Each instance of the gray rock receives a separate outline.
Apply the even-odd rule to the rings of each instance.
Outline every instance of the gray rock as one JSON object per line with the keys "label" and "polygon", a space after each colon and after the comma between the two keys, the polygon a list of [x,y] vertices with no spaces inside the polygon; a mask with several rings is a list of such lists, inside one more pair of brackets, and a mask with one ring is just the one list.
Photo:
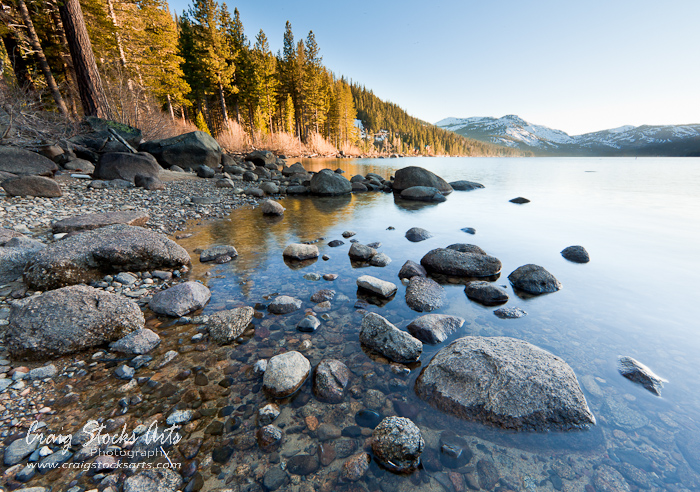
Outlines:
{"label": "gray rock", "polygon": [[304,332],[311,333],[316,331],[320,325],[320,321],[316,317],[311,315],[307,315],[297,324],[297,328],[300,332]]}
{"label": "gray rock", "polygon": [[306,170],[300,162],[296,162],[290,166],[285,168],[281,171],[284,176],[291,176],[295,174],[306,174]]}
{"label": "gray rock", "polygon": [[437,314],[428,314],[420,317],[412,321],[407,327],[409,333],[424,343],[435,344],[443,342],[451,335],[464,325],[465,321],[463,318],[449,315]]}
{"label": "gray rock", "polygon": [[317,246],[313,245],[301,244],[295,243],[287,246],[283,252],[283,256],[289,258],[296,260],[304,260],[316,258],[319,256],[319,251]]}
{"label": "gray rock", "polygon": [[375,313],[368,313],[364,318],[362,322],[359,338],[361,343],[391,360],[395,362],[404,363],[414,362],[419,359],[422,351],[422,344],[420,341],[409,334],[400,330],[383,317]]}
{"label": "gray rock", "polygon": [[313,392],[319,400],[331,403],[339,403],[343,401],[346,388],[349,382],[351,374],[350,371],[344,363],[336,359],[323,359],[316,368],[313,383]]}
{"label": "gray rock", "polygon": [[150,218],[147,213],[140,211],[118,211],[116,212],[111,212],[81,215],[72,217],[54,222],[51,225],[53,234],[66,233],[78,231],[92,230],[111,225],[122,224],[133,226],[145,226]]}
{"label": "gray rock", "polygon": [[41,197],[46,197],[53,198],[62,196],[62,191],[58,183],[54,180],[50,178],[41,176],[21,176],[16,178],[12,178],[2,181],[0,185],[8,195],[24,197],[26,196]]}
{"label": "gray rock", "polygon": [[330,196],[348,194],[352,192],[352,185],[349,180],[348,180],[341,175],[337,174],[330,170],[324,169],[319,172],[314,174],[310,182],[310,190],[312,194],[319,195]]}
{"label": "gray rock", "polygon": [[116,341],[110,344],[110,349],[114,351],[131,355],[138,355],[147,354],[160,344],[161,340],[158,334],[147,328],[135,331]]}
{"label": "gray rock", "polygon": [[373,431],[371,445],[373,452],[382,465],[395,472],[410,472],[419,466],[421,454],[425,446],[420,430],[410,419],[393,416],[384,418]]}
{"label": "gray rock", "polygon": [[164,190],[166,185],[158,178],[154,176],[145,176],[138,173],[134,178],[134,183],[136,187],[142,188],[151,191]]}
{"label": "gray rock", "polygon": [[301,354],[295,351],[289,351],[275,356],[269,359],[263,378],[263,389],[274,398],[283,398],[292,394],[298,390],[309,375],[311,366],[309,361]]}
{"label": "gray rock", "polygon": [[177,268],[190,263],[190,257],[186,250],[165,236],[140,227],[134,227],[120,224],[85,232],[51,244],[36,254],[28,263],[24,273],[25,282],[33,289],[43,291],[80,283],[88,283],[101,280],[107,273],[126,271],[158,270],[166,268]]}
{"label": "gray rock", "polygon": [[661,389],[665,380],[657,375],[645,365],[630,357],[623,356],[618,357],[618,370],[622,376],[636,383],[641,385],[646,389],[659,397]]}
{"label": "gray rock", "polygon": [[357,234],[355,231],[345,230],[341,235],[345,238],[347,239],[352,237],[356,235]]}
{"label": "gray rock", "polygon": [[573,370],[561,359],[542,349],[523,341],[505,337],[462,337],[438,352],[420,374],[415,385],[415,391],[419,397],[438,409],[462,418],[514,430],[542,431],[557,430],[565,431],[586,428],[595,423],[595,418],[589,409]]}
{"label": "gray rock", "polygon": [[414,242],[419,242],[427,239],[432,237],[432,234],[428,231],[424,229],[417,227],[413,227],[406,232],[405,236],[409,241]]}
{"label": "gray rock", "polygon": [[254,309],[250,307],[241,307],[230,310],[218,312],[210,315],[206,327],[212,340],[219,344],[226,344],[230,343],[241,336],[252,320],[254,315]]}
{"label": "gray rock", "polygon": [[485,305],[490,306],[506,303],[509,298],[507,292],[501,288],[489,282],[483,281],[473,281],[466,284],[465,289],[465,293],[469,299],[473,300]]}
{"label": "gray rock", "polygon": [[265,194],[265,193],[262,189],[255,187],[254,187],[246,189],[243,193],[246,195],[251,196],[258,198],[262,198]]}
{"label": "gray rock", "polygon": [[408,260],[402,267],[399,273],[399,279],[409,279],[415,276],[427,276],[426,270],[420,265],[410,260]]}
{"label": "gray rock", "polygon": [[384,267],[391,263],[391,258],[387,255],[383,253],[378,253],[371,257],[370,261],[370,265],[378,267]]}
{"label": "gray rock", "polygon": [[135,373],[135,369],[126,365],[120,365],[115,371],[115,376],[121,379],[130,380],[134,377]]}
{"label": "gray rock", "polygon": [[115,139],[109,130],[115,131],[133,147],[138,147],[142,139],[142,132],[136,128],[120,123],[90,116],[82,120],[79,134],[69,139],[70,142],[93,150],[96,152],[107,152],[124,151],[128,150],[124,145]]}
{"label": "gray rock", "polygon": [[280,410],[278,405],[273,403],[269,403],[264,406],[258,410],[258,425],[265,426],[271,424],[280,414]]}
{"label": "gray rock", "polygon": [[554,276],[541,266],[531,264],[527,264],[518,268],[509,275],[508,278],[513,287],[528,293],[537,295],[539,294],[556,292],[561,289],[562,285]]}
{"label": "gray rock", "polygon": [[279,203],[273,200],[267,200],[261,204],[260,209],[264,215],[270,215],[281,216],[284,214],[285,208]]}
{"label": "gray rock", "polygon": [[530,202],[530,200],[526,198],[522,197],[518,197],[510,200],[509,201],[509,202],[519,204],[525,204]]}
{"label": "gray rock", "polygon": [[7,466],[12,466],[18,464],[35,451],[39,444],[39,440],[36,435],[34,439],[30,438],[22,437],[13,441],[10,445],[5,448],[4,457],[4,464]]}
{"label": "gray rock", "polygon": [[5,146],[0,146],[0,172],[10,173],[18,176],[23,175],[52,176],[58,169],[57,165],[51,160],[39,154],[20,148]]}
{"label": "gray rock", "polygon": [[23,236],[18,234],[19,237],[14,237],[8,240],[0,248],[0,285],[15,281],[22,276],[24,269],[27,264],[35,255],[39,251],[45,247],[43,243]]}
{"label": "gray rock", "polygon": [[183,483],[182,477],[177,473],[167,468],[157,468],[144,471],[130,477],[124,481],[124,492],[175,492],[180,489]]}
{"label": "gray rock", "polygon": [[438,309],[443,306],[445,298],[444,289],[436,282],[430,278],[418,276],[414,276],[409,281],[405,296],[407,305],[412,309],[419,312],[428,312]]}
{"label": "gray rock", "polygon": [[234,181],[231,179],[226,178],[224,179],[217,179],[215,182],[215,187],[218,188],[222,188],[233,189],[236,187]]}
{"label": "gray rock", "polygon": [[70,353],[116,340],[134,331],[144,328],[145,321],[142,312],[134,302],[125,298],[83,285],[77,285],[50,291],[31,298],[23,305],[14,305],[11,309],[7,334],[7,342],[11,355],[20,358],[37,358],[48,357]]}
{"label": "gray rock", "polygon": [[566,259],[573,262],[578,263],[586,263],[590,261],[590,257],[588,253],[584,247],[579,245],[574,246],[570,246],[561,251],[561,255]]}
{"label": "gray rock", "polygon": [[357,242],[351,244],[348,254],[352,260],[367,261],[371,259],[371,258],[378,253],[375,249]]}
{"label": "gray rock", "polygon": [[528,314],[522,309],[517,307],[512,307],[510,308],[500,308],[495,310],[494,313],[496,316],[502,319],[515,319],[523,317]]}
{"label": "gray rock", "polygon": [[141,152],[136,154],[124,152],[116,152],[112,153],[103,154],[96,166],[93,174],[95,178],[105,180],[122,179],[134,183],[136,175],[158,178],[162,169],[154,157],[147,153]]}
{"label": "gray rock", "polygon": [[302,305],[302,301],[298,299],[288,296],[277,296],[273,301],[268,307],[268,311],[271,313],[280,315],[287,314],[300,309]]}
{"label": "gray rock", "polygon": [[263,476],[263,485],[267,491],[273,491],[277,490],[286,485],[289,481],[289,477],[287,473],[278,466],[273,466],[267,470]]}
{"label": "gray rock", "polygon": [[313,455],[300,454],[294,456],[287,461],[287,468],[290,474],[306,476],[318,471],[320,465],[318,458],[315,454]]}
{"label": "gray rock", "polygon": [[87,174],[93,174],[95,170],[94,164],[87,160],[83,159],[75,158],[77,159],[72,159],[64,164],[63,165],[64,169],[68,170],[73,171],[81,172]]}
{"label": "gray rock", "polygon": [[154,313],[175,317],[179,317],[202,308],[209,301],[211,294],[208,288],[199,282],[189,281],[174,286],[159,292],[154,295],[149,303],[149,307]]}
{"label": "gray rock", "polygon": [[484,188],[484,186],[480,183],[463,180],[458,181],[454,181],[449,183],[451,187],[455,190],[462,191],[472,191],[472,190]]}
{"label": "gray rock", "polygon": [[276,183],[269,181],[267,181],[262,183],[259,187],[264,193],[268,195],[272,195],[279,194],[280,190]]}
{"label": "gray rock", "polygon": [[296,185],[292,186],[287,187],[287,194],[290,195],[304,195],[309,193],[309,189],[307,187],[300,185]]}
{"label": "gray rock", "polygon": [[210,167],[205,165],[201,165],[196,168],[196,172],[198,177],[207,179],[212,178],[215,176],[216,172]]}
{"label": "gray rock", "polygon": [[175,165],[187,170],[197,169],[201,165],[205,165],[211,168],[216,168],[220,165],[222,158],[222,149],[216,140],[206,133],[200,131],[197,131],[166,139],[142,143],[139,150],[149,153],[154,156],[160,165],[167,169]]}
{"label": "gray rock", "polygon": [[496,275],[500,272],[502,266],[501,262],[497,258],[486,255],[470,253],[464,253],[450,249],[439,248],[433,250],[428,253],[421,259],[421,263],[427,271],[448,275],[464,277],[484,277]]}
{"label": "gray rock", "polygon": [[431,202],[442,202],[447,201],[445,197],[437,188],[422,186],[414,186],[401,191],[400,196],[402,199],[409,200]]}
{"label": "gray rock", "polygon": [[122,272],[114,276],[114,281],[121,283],[123,285],[130,286],[137,282],[138,278],[132,274],[126,272]]}
{"label": "gray rock", "polygon": [[330,301],[334,299],[337,291],[330,289],[323,289],[314,293],[310,298],[311,302],[318,303],[324,302],[326,301]]}
{"label": "gray rock", "polygon": [[264,150],[255,150],[245,156],[245,161],[251,162],[257,166],[265,167],[268,164],[275,164],[277,159],[273,152]]}
{"label": "gray rock", "polygon": [[389,298],[395,294],[397,290],[397,286],[390,282],[386,281],[367,275],[363,275],[356,280],[358,287],[362,288],[380,296],[385,298]]}
{"label": "gray rock", "polygon": [[472,244],[460,243],[454,243],[446,248],[464,253],[471,253],[475,254],[486,255],[486,253],[483,249],[478,246]]}
{"label": "gray rock", "polygon": [[212,205],[221,203],[221,198],[217,196],[193,196],[189,199],[191,199],[192,203],[196,204],[205,205]]}
{"label": "gray rock", "polygon": [[193,415],[193,410],[176,410],[170,414],[166,419],[166,423],[171,426],[174,425],[180,425],[188,422],[192,419]]}
{"label": "gray rock", "polygon": [[395,171],[395,178],[392,186],[395,191],[401,191],[416,186],[423,186],[437,188],[443,195],[447,195],[453,191],[452,187],[445,181],[441,178],[428,170],[415,166],[410,166]]}
{"label": "gray rock", "polygon": [[0,246],[4,246],[7,242],[16,237],[25,237],[24,235],[11,229],[0,228]]}
{"label": "gray rock", "polygon": [[223,256],[227,256],[231,258],[237,257],[238,253],[236,249],[233,245],[218,245],[205,249],[200,255],[200,262],[206,262],[215,261],[219,258]]}
{"label": "gray rock", "polygon": [[58,374],[58,370],[56,366],[52,364],[49,364],[44,366],[30,370],[27,377],[32,380],[39,379],[53,378]]}

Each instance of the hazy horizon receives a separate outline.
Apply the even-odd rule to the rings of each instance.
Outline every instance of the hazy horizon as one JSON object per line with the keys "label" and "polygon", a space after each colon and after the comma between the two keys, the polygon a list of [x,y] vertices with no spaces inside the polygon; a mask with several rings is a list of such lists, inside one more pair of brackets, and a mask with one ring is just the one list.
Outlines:
{"label": "hazy horizon", "polygon": [[[681,0],[664,2],[622,0],[612,3],[595,0],[582,4],[539,0],[535,5],[509,0],[496,3],[452,0],[436,1],[428,11],[424,3],[413,0],[402,2],[360,3],[350,7],[316,0],[300,2],[267,1],[263,3],[245,0],[227,4],[231,13],[237,6],[249,40],[263,28],[274,52],[281,49],[285,22],[290,20],[297,41],[313,29],[326,66],[335,73],[359,82],[383,99],[397,104],[415,117],[433,123],[448,117],[504,116],[512,113],[531,123],[557,129],[576,135],[629,125],[700,124],[700,67],[694,62],[700,34],[693,23],[700,15],[700,2]],[[189,6],[189,0],[169,0],[170,8],[179,14]]]}

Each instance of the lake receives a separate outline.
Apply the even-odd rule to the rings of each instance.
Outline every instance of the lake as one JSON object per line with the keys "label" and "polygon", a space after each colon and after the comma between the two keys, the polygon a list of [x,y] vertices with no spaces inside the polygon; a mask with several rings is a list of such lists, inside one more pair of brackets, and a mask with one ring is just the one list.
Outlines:
{"label": "lake", "polygon": [[[344,456],[361,451],[370,430],[363,428],[357,436],[344,431],[340,448],[331,440],[321,443],[314,426],[324,422],[343,429],[355,426],[355,413],[366,408],[383,415],[409,414],[427,441],[421,469],[410,475],[395,475],[372,463],[369,472],[356,484],[337,484],[338,490],[460,490],[476,486],[489,490],[564,490],[609,491],[645,489],[682,491],[700,489],[700,326],[695,317],[700,291],[696,284],[700,268],[700,159],[640,158],[405,158],[401,159],[303,160],[307,170],[343,168],[346,177],[373,172],[388,178],[398,168],[413,165],[425,167],[449,181],[468,180],[482,183],[485,189],[451,193],[443,204],[400,201],[391,193],[373,192],[333,198],[290,197],[280,201],[287,210],[283,218],[265,218],[258,209],[234,211],[228,220],[191,226],[192,237],[179,242],[191,252],[215,244],[234,244],[240,255],[228,265],[204,265],[194,260],[192,275],[208,284],[213,296],[203,315],[242,305],[256,306],[263,314],[239,345],[220,348],[211,352],[240,364],[241,374],[233,377],[231,399],[240,426],[220,444],[235,448],[229,461],[213,465],[204,487],[222,486],[248,470],[259,482],[293,455],[335,453],[331,464],[282,486],[281,490],[332,490]],[[417,376],[438,350],[456,338],[467,335],[506,336],[525,340],[564,359],[574,370],[598,425],[585,432],[513,433],[444,415],[419,400],[412,389]],[[358,339],[362,315],[355,307],[359,298],[370,301],[365,307],[402,328],[420,315],[407,307],[398,273],[405,260],[419,261],[428,251],[455,243],[474,243],[502,261],[503,269],[497,282],[511,296],[505,307],[521,307],[528,315],[519,319],[498,319],[490,308],[468,300],[461,284],[446,284],[447,303],[434,313],[458,315],[467,322],[442,345],[425,345],[420,361],[404,373],[363,350]],[[349,394],[341,405],[316,402],[308,382],[296,396],[281,402],[278,423],[286,433],[278,454],[243,447],[235,436],[255,431],[254,412],[268,401],[249,371],[256,360],[274,355],[282,350],[301,350],[314,367],[322,358],[340,358],[353,371]],[[524,299],[513,293],[506,276],[528,262],[542,265],[564,285],[557,293]],[[667,381],[659,398],[618,374],[616,361],[620,355],[636,358]],[[359,267],[348,259],[349,240],[341,236],[349,229],[360,243],[382,242],[379,249],[393,260],[387,267]],[[320,313],[322,326],[313,334],[301,334],[294,327],[311,307],[310,295],[325,287],[337,291],[328,311]],[[456,432],[473,455],[468,464],[452,469],[440,453],[439,437],[446,429]],[[281,251],[292,242],[316,241],[321,253],[331,257],[300,268],[284,262]],[[357,291],[356,278],[366,274],[396,283],[399,290],[390,302],[378,302]],[[279,317],[268,315],[264,308],[277,293],[304,300],[302,311]],[[589,264],[576,264],[562,258],[560,251],[571,245],[583,245],[592,257]],[[433,237],[415,244],[403,237],[412,226],[427,229]],[[169,327],[181,337],[197,333],[191,325]],[[336,281],[315,280],[313,274],[337,273]],[[521,205],[508,202],[519,195],[532,201]],[[345,245],[331,249],[328,241],[341,238]],[[473,227],[473,236],[460,230]]]}

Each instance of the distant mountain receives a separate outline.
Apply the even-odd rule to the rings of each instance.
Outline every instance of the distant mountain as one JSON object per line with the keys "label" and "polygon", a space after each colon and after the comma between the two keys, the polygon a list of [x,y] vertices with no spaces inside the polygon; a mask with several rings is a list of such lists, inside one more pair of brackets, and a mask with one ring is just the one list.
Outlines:
{"label": "distant mountain", "polygon": [[535,155],[546,156],[551,155],[568,156],[700,156],[700,124],[655,126],[644,125],[638,127],[628,126],[575,136],[571,136],[563,131],[529,123],[515,115],[508,115],[501,118],[485,117],[457,118],[447,118],[437,122],[436,126],[476,140],[505,146],[531,152]]}

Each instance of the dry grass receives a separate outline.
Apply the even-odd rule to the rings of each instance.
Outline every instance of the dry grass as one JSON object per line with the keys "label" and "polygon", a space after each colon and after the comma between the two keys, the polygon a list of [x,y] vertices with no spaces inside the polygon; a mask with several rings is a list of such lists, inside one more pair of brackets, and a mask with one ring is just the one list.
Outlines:
{"label": "dry grass", "polygon": [[223,132],[216,136],[216,139],[224,150],[230,153],[242,153],[253,149],[249,137],[241,125],[235,121],[230,120],[228,126]]}
{"label": "dry grass", "polygon": [[306,145],[307,149],[307,153],[320,155],[321,156],[332,156],[337,154],[338,150],[329,142],[323,138],[320,134],[316,133],[312,133],[309,137]]}

